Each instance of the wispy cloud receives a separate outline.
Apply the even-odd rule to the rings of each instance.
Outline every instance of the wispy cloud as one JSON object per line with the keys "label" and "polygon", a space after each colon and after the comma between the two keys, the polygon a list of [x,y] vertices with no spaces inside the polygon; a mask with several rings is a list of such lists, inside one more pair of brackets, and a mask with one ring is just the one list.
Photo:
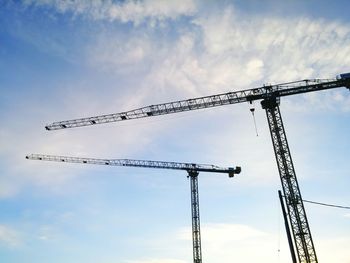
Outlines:
{"label": "wispy cloud", "polygon": [[12,246],[11,247],[20,245],[21,243],[21,239],[19,233],[10,227],[4,225],[0,225],[0,244],[2,243],[8,246]]}
{"label": "wispy cloud", "polygon": [[[129,74],[136,74],[145,80],[140,88],[169,94],[177,90],[176,94],[184,94],[181,96],[195,96],[259,86],[265,83],[275,83],[310,78],[333,78],[336,74],[349,70],[350,58],[350,30],[348,26],[340,23],[308,18],[284,18],[280,17],[270,18],[252,17],[246,18],[244,14],[235,12],[234,7],[228,6],[223,13],[213,12],[208,15],[197,14],[187,23],[182,25],[181,30],[176,31],[174,35],[162,38],[152,30],[144,29],[143,33],[128,34],[125,40],[122,35],[112,36],[104,34],[99,35],[95,44],[90,45],[87,53],[89,64],[93,67],[122,72],[129,71]],[[338,93],[324,98],[318,94],[310,99],[314,107],[327,109],[332,108],[342,100],[344,110],[349,109],[349,102]],[[150,92],[140,92],[146,96]]]}
{"label": "wispy cloud", "polygon": [[[169,100],[173,98],[179,99],[259,86],[265,82],[274,82],[317,77],[331,77],[347,68],[350,63],[350,28],[345,24],[308,18],[276,18],[247,17],[242,13],[236,12],[234,7],[229,5],[223,12],[214,11],[207,14],[197,13],[195,3],[191,1],[176,2],[168,1],[126,1],[117,3],[110,1],[35,1],[27,0],[27,5],[54,7],[60,12],[84,15],[92,19],[110,19],[115,22],[132,21],[143,21],[146,17],[171,18],[182,15],[192,14],[191,18],[186,21],[176,31],[159,24],[156,31],[148,27],[136,29],[131,33],[126,33],[121,30],[104,29],[83,46],[86,64],[94,70],[118,76],[105,84],[106,88],[87,88],[90,84],[90,77],[84,82],[69,83],[62,80],[56,103],[45,106],[45,113],[37,114],[38,107],[32,105],[28,108],[35,113],[37,118],[49,121],[121,111]],[[169,131],[185,122],[190,126],[191,115],[187,121],[176,117],[172,122],[162,122],[157,119],[143,121],[153,125],[143,125],[141,121],[58,132],[48,134],[42,131],[42,123],[23,120],[26,125],[26,136],[23,136],[23,127],[5,127],[1,138],[2,152],[7,154],[7,166],[10,174],[21,174],[21,178],[17,179],[4,178],[0,196],[7,196],[15,194],[23,179],[24,170],[26,180],[47,184],[58,182],[60,177],[63,181],[70,179],[60,170],[61,177],[39,174],[38,166],[17,161],[32,152],[107,158],[130,156],[147,148],[165,131]],[[247,115],[237,116],[232,124],[225,123],[225,130],[194,136],[192,139],[219,157],[222,162],[231,162],[237,158],[248,163],[255,163],[249,175],[264,178],[254,182],[270,182],[267,178],[275,177],[272,164],[261,160],[261,156],[273,153],[268,151],[269,141],[265,143],[255,140],[259,147],[247,148],[252,139],[245,136],[244,128],[236,128]],[[317,94],[310,94],[296,104],[292,99],[283,103],[286,110],[335,109],[341,107],[346,111],[350,111],[350,98],[338,91],[324,96]],[[232,148],[240,150],[242,156],[232,155]],[[232,129],[241,141],[232,141]],[[210,144],[212,141],[221,146],[214,149]],[[117,125],[120,138],[114,132]],[[224,114],[222,118],[233,117]],[[184,142],[178,138],[180,146]],[[218,118],[214,113],[211,118]],[[99,140],[105,138],[104,144]],[[181,23],[175,19],[173,23]],[[50,174],[54,173],[50,167]],[[237,112],[243,111],[237,108]]]}
{"label": "wispy cloud", "polygon": [[337,236],[339,237],[329,238],[323,238],[317,241],[316,245],[318,256],[327,262],[343,262],[345,263],[349,261],[350,255],[348,249],[348,245],[350,241],[349,237],[343,236]]}
{"label": "wispy cloud", "polygon": [[256,81],[261,79],[274,82],[323,76],[327,77],[334,72],[346,68],[349,63],[349,55],[350,29],[345,25],[334,22],[304,18],[272,18],[250,17],[249,20],[241,14],[235,12],[233,8],[228,8],[222,15],[214,14],[207,19],[199,17],[195,18],[195,23],[200,26],[203,32],[203,41],[208,55],[223,56],[230,56],[231,64],[245,65],[253,59],[257,60],[262,73],[255,76],[250,67],[242,68],[240,73],[232,72],[234,76],[243,74],[245,78]]}
{"label": "wispy cloud", "polygon": [[30,0],[26,0],[25,5],[46,6],[55,8],[58,12],[65,13],[71,13],[75,15],[81,15],[96,20],[120,21],[124,23],[128,22],[132,22],[135,24],[139,24],[148,19],[152,22],[161,21],[167,19],[175,19],[180,16],[188,16],[193,14],[196,10],[195,1],[191,0],[169,1],[147,0],[143,1],[127,0],[129,1],[115,2],[110,0],[106,1],[80,0],[73,1],[67,0],[42,0],[36,1]]}
{"label": "wispy cloud", "polygon": [[[276,253],[278,248],[277,236],[248,225],[229,223],[222,223],[220,224],[213,223],[209,224],[205,224],[201,226],[201,233],[203,260],[213,262],[217,261],[224,262],[235,260],[241,262],[245,262],[247,258],[249,254],[249,261],[259,260],[261,262],[273,262],[277,257]],[[177,258],[174,258],[175,262],[182,262],[182,257],[191,257],[192,246],[190,247],[192,235],[191,233],[191,229],[186,227],[178,230],[175,236],[179,241],[183,240],[187,243],[182,242],[171,246],[175,249],[179,249],[179,246],[186,251],[186,254],[180,253]],[[168,247],[169,242],[172,242],[172,236],[170,232],[170,236],[153,237],[159,239],[156,243],[161,247]],[[284,250],[286,246],[282,245],[283,251],[281,254],[281,259],[285,260],[289,255]],[[190,258],[186,258],[186,262],[191,260]],[[130,263],[139,262],[140,261],[130,261]],[[144,262],[153,262],[150,259]],[[159,262],[155,257],[154,262]],[[255,253],[248,252],[254,250]]]}
{"label": "wispy cloud", "polygon": [[[218,242],[222,243],[217,246],[227,245],[231,242],[236,241],[241,241],[247,239],[266,236],[268,234],[247,225],[222,223],[220,224],[206,224],[202,226],[203,238],[203,242],[208,242],[214,244]],[[180,230],[178,235],[180,239],[191,240],[191,236],[192,230],[189,228],[185,228]]]}

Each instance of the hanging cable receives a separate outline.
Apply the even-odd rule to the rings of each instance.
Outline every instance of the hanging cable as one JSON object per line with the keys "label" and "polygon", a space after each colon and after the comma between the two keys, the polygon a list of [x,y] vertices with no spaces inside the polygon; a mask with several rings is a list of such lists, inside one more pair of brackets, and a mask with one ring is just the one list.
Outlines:
{"label": "hanging cable", "polygon": [[250,111],[252,114],[255,128],[256,136],[258,136],[258,132],[256,123],[255,114],[254,115],[255,111],[254,102],[252,103],[251,101],[250,104],[252,104],[252,107],[250,107]]}

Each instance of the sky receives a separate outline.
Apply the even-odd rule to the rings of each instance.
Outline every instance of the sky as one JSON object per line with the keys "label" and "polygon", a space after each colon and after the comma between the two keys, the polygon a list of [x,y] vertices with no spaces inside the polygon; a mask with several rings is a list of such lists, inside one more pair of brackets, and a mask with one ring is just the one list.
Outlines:
{"label": "sky", "polygon": [[[113,159],[124,158],[214,164],[224,167],[242,166],[242,173],[232,178],[222,174],[200,173],[199,186],[203,262],[237,262],[286,263],[291,261],[277,192],[281,187],[265,114],[258,101],[254,105],[239,104],[145,119],[48,132],[43,127],[51,122],[120,112],[154,104],[262,86],[266,84],[318,78],[334,78],[337,74],[350,72],[350,2],[343,0],[330,1],[310,0],[263,1],[253,0],[238,1],[182,0],[173,1],[151,0],[104,1],[98,0],[2,0],[0,4],[0,168],[0,258],[7,263],[81,262],[122,263],[192,263],[190,187],[186,172],[180,171],[54,163],[26,160],[25,155],[33,153]],[[280,107],[302,195],[305,200],[350,206],[348,150],[350,146],[350,93],[346,88],[282,98]],[[350,263],[350,211],[304,203],[319,262]],[[250,107],[255,107],[256,132]]]}

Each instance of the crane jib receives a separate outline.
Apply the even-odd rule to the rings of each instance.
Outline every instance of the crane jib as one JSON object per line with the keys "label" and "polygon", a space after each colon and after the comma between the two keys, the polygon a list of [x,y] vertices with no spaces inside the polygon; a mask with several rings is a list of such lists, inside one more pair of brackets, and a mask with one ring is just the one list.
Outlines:
{"label": "crane jib", "polygon": [[86,158],[78,157],[58,156],[52,155],[34,154],[26,155],[26,159],[35,160],[46,161],[50,161],[71,163],[94,164],[100,165],[119,166],[149,168],[184,170],[191,173],[193,171],[198,172],[225,173],[231,177],[241,172],[241,167],[237,166],[233,168],[234,167],[221,167],[214,165],[206,164],[184,163],[175,162],[155,161],[146,160],[124,159],[106,159]]}
{"label": "crane jib", "polygon": [[298,81],[273,85],[267,85],[257,88],[230,92],[208,96],[159,104],[144,107],[133,110],[118,113],[102,115],[93,117],[74,119],[65,121],[55,122],[44,127],[48,130],[54,130],[87,126],[142,118],[169,114],[189,111],[245,102],[251,102],[257,100],[261,100],[274,97],[280,97],[292,95],[341,87],[346,87],[350,89],[350,73],[344,73],[346,74],[341,74],[335,79],[329,79],[323,80],[319,79]]}

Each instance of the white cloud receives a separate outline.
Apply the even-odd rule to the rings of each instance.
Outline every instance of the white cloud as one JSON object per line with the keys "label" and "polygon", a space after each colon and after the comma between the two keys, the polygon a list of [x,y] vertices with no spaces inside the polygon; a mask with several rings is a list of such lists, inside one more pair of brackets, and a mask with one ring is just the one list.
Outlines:
{"label": "white cloud", "polygon": [[[118,133],[123,135],[122,139],[114,134],[113,127],[98,127],[98,137],[108,143],[104,144],[97,140],[93,139],[96,135],[96,129],[84,129],[74,132],[65,132],[67,131],[53,133],[45,132],[42,126],[33,126],[27,130],[28,137],[16,137],[16,142],[13,141],[13,135],[7,137],[11,139],[3,142],[0,154],[5,156],[2,161],[4,165],[4,174],[0,179],[1,183],[0,190],[0,198],[6,198],[15,195],[25,185],[31,185],[44,186],[52,192],[59,193],[64,192],[69,193],[70,186],[79,187],[79,176],[89,169],[99,169],[99,167],[91,167],[82,165],[64,164],[26,160],[25,156],[32,153],[49,154],[58,155],[103,158],[129,158],[150,143],[150,139],[157,130],[162,128],[158,123],[150,127],[142,127],[142,122],[139,129],[131,128],[127,125],[123,128],[119,128]],[[139,138],[137,144],[134,143],[136,137]],[[5,174],[11,174],[11,176],[5,176]],[[31,140],[27,139],[31,136]]]}
{"label": "white cloud", "polygon": [[[211,243],[211,244],[219,247],[221,246],[225,247],[231,242],[241,241],[252,238],[264,237],[268,234],[253,228],[247,225],[222,223],[220,224],[206,224],[201,227],[201,231],[203,232],[202,236],[203,242]],[[192,240],[191,234],[192,230],[189,228],[185,228],[180,230],[178,235],[180,239]],[[221,244],[217,244],[218,241]]]}
{"label": "white cloud", "polygon": [[13,229],[9,227],[4,225],[0,225],[0,244],[2,243],[8,246],[12,246],[11,247],[20,245],[21,243],[21,241],[19,233]]}
{"label": "white cloud", "polygon": [[96,67],[98,64],[99,70],[111,71],[113,75],[113,71],[124,72],[129,72],[130,70],[144,61],[149,59],[149,57],[153,55],[155,47],[152,47],[153,43],[148,36],[136,36],[133,34],[130,36],[120,35],[117,32],[111,36],[110,34],[104,35],[100,35],[96,38],[96,42],[90,45],[88,49],[87,60],[89,64]]}
{"label": "white cloud", "polygon": [[[227,262],[231,261],[246,262],[258,261],[263,263],[272,262],[281,262],[285,263],[290,262],[290,254],[287,240],[284,232],[284,228],[280,226],[280,233],[270,233],[259,229],[250,225],[229,223],[209,224],[203,224],[201,228],[203,261],[214,262]],[[318,255],[318,259],[328,262],[336,262],[347,263],[350,255],[347,248],[349,242],[348,238],[340,237],[335,239],[325,238],[318,238],[316,242]],[[191,244],[191,229],[187,227],[178,229],[176,237],[180,240],[185,240],[187,244],[178,243],[174,246],[171,233],[169,233],[165,236],[154,237],[154,240],[147,240],[153,244],[157,244],[157,249],[167,248],[171,244],[173,252],[180,248],[188,250],[188,245]],[[184,261],[179,255],[179,259],[162,259],[149,257],[148,259],[133,260],[125,261],[128,263],[153,263],[164,262],[175,263],[190,262],[190,257]],[[191,256],[189,252],[186,257]],[[183,257],[183,253],[178,253]]]}
{"label": "white cloud", "polygon": [[[314,20],[306,18],[272,18],[250,17],[249,19],[242,14],[236,14],[232,7],[228,7],[223,13],[213,12],[208,15],[196,14],[191,23],[188,23],[171,36],[161,38],[151,30],[147,29],[143,33],[139,32],[123,36],[111,36],[101,35],[96,43],[91,45],[88,51],[89,62],[92,67],[100,68],[137,75],[143,83],[138,94],[143,97],[151,93],[159,95],[171,94],[175,97],[198,96],[240,89],[245,89],[263,85],[265,83],[277,83],[309,78],[328,78],[347,70],[350,62],[350,30],[348,26],[340,23],[321,20]],[[317,105],[326,109],[329,104],[336,105],[342,99],[339,95],[327,97],[328,103],[324,103],[326,99],[319,95],[315,95],[320,101]],[[345,111],[349,108],[349,103],[345,102],[342,107]],[[153,97],[153,101],[160,101]]]}
{"label": "white cloud", "polygon": [[[214,11],[206,15],[195,13],[191,23],[185,23],[172,35],[166,33],[168,29],[160,27],[157,33],[148,27],[125,34],[118,32],[102,32],[91,42],[87,44],[86,60],[93,69],[121,74],[124,80],[128,78],[135,80],[136,86],[123,86],[117,83],[109,83],[110,87],[101,92],[98,87],[91,92],[86,92],[87,83],[60,83],[60,87],[63,91],[58,97],[58,102],[49,113],[46,106],[45,114],[35,116],[48,120],[55,120],[115,112],[136,108],[144,105],[188,97],[192,97],[258,86],[266,82],[275,82],[315,77],[329,77],[346,69],[350,62],[350,30],[348,26],[337,22],[307,19],[246,17],[235,12],[233,7],[227,7],[223,14]],[[155,119],[106,125],[90,128],[47,133],[42,130],[41,122],[32,123],[26,127],[26,137],[22,134],[23,127],[12,130],[6,128],[5,136],[2,136],[2,153],[7,154],[7,166],[11,171],[41,184],[53,184],[61,179],[63,183],[71,178],[60,170],[61,177],[53,176],[53,170],[44,175],[37,172],[38,167],[23,159],[25,154],[32,152],[107,158],[128,156],[150,146],[160,133],[170,129],[184,120],[176,120],[168,123]],[[174,14],[192,14],[195,9],[194,2],[188,1],[174,3],[167,1],[128,1],[121,3],[115,3],[111,1],[27,1],[28,5],[50,5],[63,12],[72,12],[76,14],[85,14],[97,19],[109,19],[121,21],[138,21],[151,16],[175,18]],[[269,178],[275,177],[273,162],[262,161],[261,156],[267,153],[270,142],[262,143],[257,147],[246,147],[253,139],[244,135],[246,127],[236,128],[248,115],[236,116],[232,126],[226,123],[224,132],[196,136],[202,140],[201,146],[211,148],[210,143],[215,141],[216,145],[229,146],[244,153],[238,160],[244,160],[248,165],[254,163],[252,170],[248,170],[251,178],[265,178],[254,181],[269,183]],[[334,92],[324,96],[317,94],[308,94],[302,102],[284,101],[282,106],[289,110],[311,111],[309,109],[339,109],[350,110],[350,98],[339,92]],[[0,190],[0,196],[10,196],[17,192],[20,183],[8,178],[2,178],[3,186]],[[210,150],[229,163],[233,157],[232,151],[218,147]],[[232,139],[231,130],[235,130],[235,136],[242,138],[238,142]],[[119,137],[115,135],[115,126],[118,126]],[[160,39],[158,32],[164,32],[164,36]],[[124,156],[115,156],[116,151]],[[104,137],[104,144],[99,140]],[[213,113],[212,118],[218,118]]]}
{"label": "white cloud", "polygon": [[[211,223],[213,224],[202,224],[201,229],[202,253],[203,261],[214,262],[227,262],[232,261],[245,262],[249,261],[270,262],[275,262],[279,256],[282,262],[289,262],[289,255],[285,245],[282,244],[281,251],[278,256],[278,237],[270,233],[265,232],[251,226],[242,224],[219,223],[219,224]],[[192,239],[191,229],[186,227],[178,230],[176,236],[179,241],[187,241],[178,243],[174,246],[171,233],[166,236],[158,237],[154,237],[160,239],[156,242],[158,248],[167,247],[171,244],[173,253],[180,248],[178,261],[183,262],[181,258],[185,256],[187,262],[191,262],[192,250],[192,246],[189,248]],[[135,261],[126,261],[131,263],[144,261]],[[181,250],[187,250],[186,254]],[[249,260],[246,259],[249,254]],[[144,262],[153,262],[150,260]]]}
{"label": "white cloud", "polygon": [[[202,234],[202,246],[207,260],[213,262],[216,260],[221,262],[230,261],[240,261],[242,262],[247,261],[247,257],[249,254],[249,261],[272,262],[278,257],[277,251],[278,247],[277,237],[269,233],[266,233],[247,225],[221,224],[211,226],[206,230],[205,225]],[[253,254],[249,251],[254,251]]]}
{"label": "white cloud", "polygon": [[13,174],[12,176],[10,176],[5,172],[5,168],[2,169],[2,174],[0,177],[0,199],[7,198],[14,196],[18,193],[19,187],[21,184],[20,180],[13,178]]}
{"label": "white cloud", "polygon": [[318,258],[325,262],[334,262],[345,263],[349,262],[350,258],[350,254],[348,248],[348,244],[350,243],[350,239],[348,237],[340,236],[341,237],[333,238],[323,238],[314,242],[316,242],[316,247],[318,255]]}
{"label": "white cloud", "polygon": [[192,15],[196,10],[196,6],[194,1],[190,0],[169,1],[163,0],[146,0],[142,1],[130,0],[117,3],[110,0],[104,1],[99,0],[97,1],[77,0],[73,1],[67,0],[42,0],[36,1],[30,0],[26,0],[25,5],[48,6],[55,8],[58,12],[65,13],[70,12],[76,15],[82,15],[97,20],[106,20],[113,21],[117,20],[124,23],[128,22],[132,22],[136,24],[139,24],[143,22],[147,19],[151,19],[151,22],[160,21],[167,19],[175,19],[180,16],[187,16]]}
{"label": "white cloud", "polygon": [[[347,26],[339,23],[320,20],[313,20],[305,18],[295,18],[291,19],[279,18],[272,18],[250,17],[249,20],[241,14],[236,14],[230,7],[222,15],[214,14],[207,19],[199,17],[194,21],[203,31],[203,42],[208,53],[213,55],[220,56],[224,54],[232,56],[231,63],[242,65],[255,58],[261,61],[260,65],[263,67],[263,75],[265,80],[275,82],[293,80],[315,77],[326,77],[347,67],[349,63],[349,58],[350,50],[349,46],[350,38],[350,31]],[[242,72],[246,78],[249,71]],[[259,80],[259,78],[253,77],[252,80]]]}

